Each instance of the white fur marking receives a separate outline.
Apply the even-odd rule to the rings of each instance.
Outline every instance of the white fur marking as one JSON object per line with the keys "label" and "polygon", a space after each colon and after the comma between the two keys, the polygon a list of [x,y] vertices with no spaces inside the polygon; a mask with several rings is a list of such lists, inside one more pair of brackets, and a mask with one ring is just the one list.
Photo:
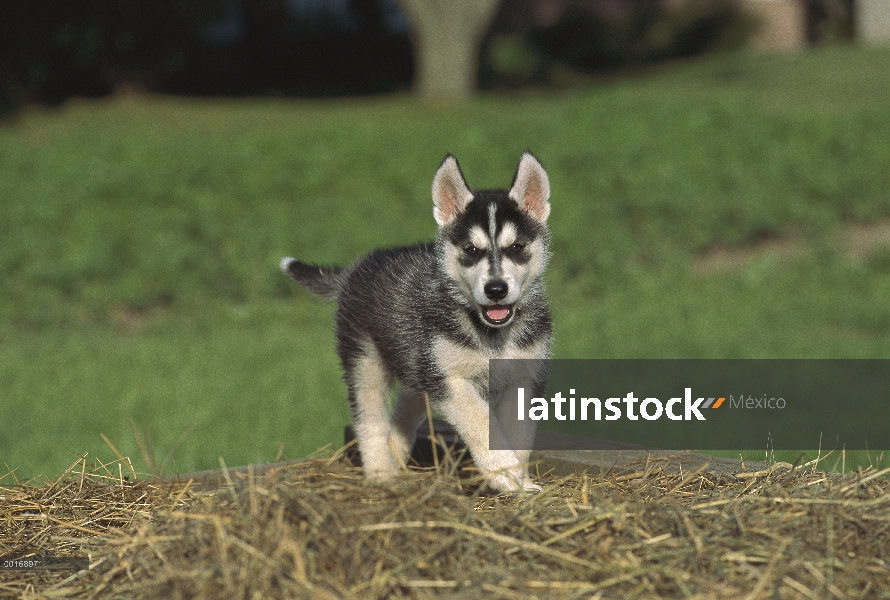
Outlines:
{"label": "white fur marking", "polygon": [[489,225],[489,237],[492,246],[491,259],[491,275],[497,277],[501,277],[501,260],[499,248],[497,244],[496,233],[496,218],[497,206],[494,202],[488,205]]}
{"label": "white fur marking", "polygon": [[500,248],[508,248],[516,241],[518,234],[516,226],[511,222],[505,223],[497,237],[497,243]]}
{"label": "white fur marking", "polygon": [[481,227],[475,226],[471,228],[469,235],[469,240],[472,245],[481,250],[487,249],[489,245],[489,238]]}

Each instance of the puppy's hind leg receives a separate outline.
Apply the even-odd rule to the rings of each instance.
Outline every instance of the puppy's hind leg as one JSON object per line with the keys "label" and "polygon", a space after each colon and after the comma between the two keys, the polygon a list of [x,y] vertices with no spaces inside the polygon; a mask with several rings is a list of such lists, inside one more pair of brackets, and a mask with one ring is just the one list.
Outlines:
{"label": "puppy's hind leg", "polygon": [[357,356],[352,357],[346,366],[346,378],[349,389],[349,398],[353,413],[353,424],[366,477],[372,480],[389,480],[398,473],[399,463],[395,457],[389,443],[391,428],[388,408],[389,382],[381,357],[372,343],[363,343]]}

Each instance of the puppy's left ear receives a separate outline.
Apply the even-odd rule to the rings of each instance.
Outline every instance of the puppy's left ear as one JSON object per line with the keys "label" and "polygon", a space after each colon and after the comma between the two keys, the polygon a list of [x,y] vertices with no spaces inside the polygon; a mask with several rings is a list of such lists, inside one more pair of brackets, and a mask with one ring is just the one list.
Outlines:
{"label": "puppy's left ear", "polygon": [[542,222],[546,221],[550,213],[550,205],[549,201],[550,191],[549,179],[545,170],[536,157],[529,151],[525,151],[522,155],[509,194],[510,198],[517,202],[522,210]]}

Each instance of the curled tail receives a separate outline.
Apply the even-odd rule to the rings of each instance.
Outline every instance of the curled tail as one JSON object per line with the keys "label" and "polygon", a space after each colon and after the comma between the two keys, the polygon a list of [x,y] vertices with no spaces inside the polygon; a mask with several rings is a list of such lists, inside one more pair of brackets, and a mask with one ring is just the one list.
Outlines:
{"label": "curled tail", "polygon": [[307,264],[286,256],[280,263],[281,270],[289,277],[311,292],[327,299],[336,300],[348,273],[346,269],[335,267],[323,267]]}

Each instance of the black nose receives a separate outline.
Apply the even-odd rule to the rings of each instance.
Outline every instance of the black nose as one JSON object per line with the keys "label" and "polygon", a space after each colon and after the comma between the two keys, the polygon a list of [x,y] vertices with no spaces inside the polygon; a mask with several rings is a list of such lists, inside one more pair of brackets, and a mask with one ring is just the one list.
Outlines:
{"label": "black nose", "polygon": [[487,298],[493,301],[498,301],[503,299],[508,294],[508,284],[504,281],[499,279],[495,279],[488,282],[484,287],[484,292]]}

